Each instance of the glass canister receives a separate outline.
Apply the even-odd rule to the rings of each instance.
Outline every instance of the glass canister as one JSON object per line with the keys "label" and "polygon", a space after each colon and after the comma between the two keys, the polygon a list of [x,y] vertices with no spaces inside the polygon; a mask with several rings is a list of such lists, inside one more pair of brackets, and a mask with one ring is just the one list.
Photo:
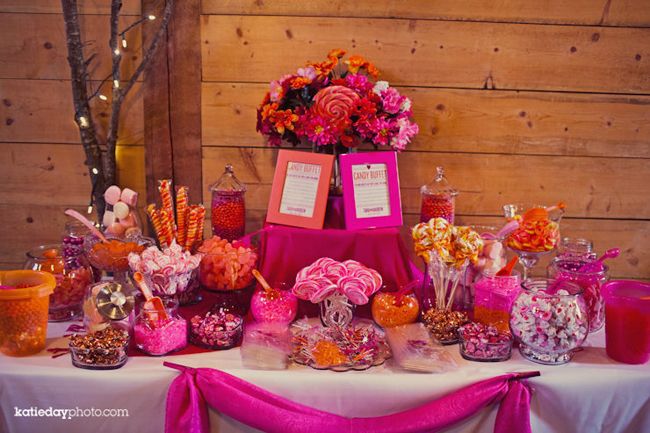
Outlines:
{"label": "glass canister", "polygon": [[597,256],[593,249],[593,243],[590,239],[581,238],[563,237],[560,241],[558,248],[557,259],[576,259],[588,261],[596,260]]}
{"label": "glass canister", "polygon": [[599,330],[603,327],[605,320],[605,304],[601,289],[604,284],[609,280],[608,271],[608,267],[605,265],[596,270],[582,270],[583,266],[593,260],[589,260],[570,258],[560,259],[554,261],[549,265],[548,272],[548,277],[554,279],[571,281],[579,285],[583,290],[583,296],[587,305],[589,321],[589,332],[594,332]]}
{"label": "glass canister", "polygon": [[583,343],[587,336],[589,327],[587,307],[583,297],[583,291],[581,287],[571,281],[554,280],[543,278],[532,278],[524,281],[521,285],[522,289],[513,304],[510,317],[510,328],[519,345],[519,350],[523,357],[537,363],[549,365],[560,365],[570,361],[574,353]]}
{"label": "glass canister", "polygon": [[140,350],[150,355],[157,356],[165,355],[182,349],[187,346],[188,336],[188,328],[187,321],[178,314],[178,301],[173,298],[168,298],[163,301],[167,317],[166,319],[148,303],[142,304],[140,312],[136,318],[134,329],[134,337],[136,345]]}
{"label": "glass canister", "polygon": [[85,225],[76,220],[71,220],[66,222],[62,238],[62,253],[66,266],[72,268],[80,267],[82,264],[84,251],[83,246],[85,236],[88,235],[89,231]]}
{"label": "glass canister", "polygon": [[124,284],[113,281],[103,281],[89,286],[86,291],[83,303],[83,309],[84,317],[83,319],[84,327],[88,333],[93,333],[101,331],[109,327],[119,328],[132,334],[135,317],[134,306],[135,308],[135,291],[131,285]]}
{"label": "glass canister", "polygon": [[289,325],[295,319],[298,308],[298,301],[295,295],[291,291],[289,286],[283,282],[279,284],[274,284],[272,289],[268,291],[262,288],[256,289],[252,296],[250,306],[252,315],[256,322],[280,323]]}
{"label": "glass canister", "polygon": [[420,222],[426,222],[433,218],[440,217],[445,219],[452,224],[454,223],[455,206],[455,198],[458,194],[457,190],[450,186],[444,174],[443,167],[436,167],[436,175],[431,183],[424,185],[420,188],[421,196],[421,211]]}
{"label": "glass canister", "polygon": [[474,320],[487,325],[491,325],[501,332],[510,332],[509,324],[511,307],[516,297],[520,290],[521,284],[520,274],[514,270],[511,276],[497,276],[490,272],[483,272],[478,280],[474,285],[475,296],[474,311]]}
{"label": "glass canister", "polygon": [[83,256],[74,256],[66,258],[63,252],[63,246],[56,244],[37,246],[28,252],[24,269],[49,272],[56,278],[56,286],[49,300],[49,306],[48,321],[53,322],[66,321],[78,316],[81,312],[82,304],[87,286],[94,282],[93,272],[91,267],[83,261]]}
{"label": "glass canister", "polygon": [[226,164],[224,174],[209,188],[212,193],[211,213],[212,231],[213,235],[218,236],[223,239],[230,241],[241,238],[245,232],[245,198],[246,186],[237,179],[231,164]]}

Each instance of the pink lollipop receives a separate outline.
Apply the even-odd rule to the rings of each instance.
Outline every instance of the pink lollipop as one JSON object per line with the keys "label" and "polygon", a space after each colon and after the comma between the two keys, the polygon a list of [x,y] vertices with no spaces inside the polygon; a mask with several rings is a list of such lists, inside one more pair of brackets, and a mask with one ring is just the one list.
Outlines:
{"label": "pink lollipop", "polygon": [[319,283],[313,280],[306,279],[298,282],[293,286],[292,291],[296,297],[305,300],[311,300],[312,294],[318,291],[320,287]]}
{"label": "pink lollipop", "polygon": [[324,277],[329,278],[332,282],[336,284],[342,277],[348,275],[348,271],[345,265],[339,262],[334,262],[328,266],[324,269],[325,273],[324,272]]}
{"label": "pink lollipop", "polygon": [[337,291],[337,286],[327,279],[326,278],[318,279],[319,283],[319,287],[317,291],[312,294],[310,299],[312,303],[317,303],[321,302],[333,294]]}
{"label": "pink lollipop", "polygon": [[362,305],[367,303],[369,299],[365,292],[366,284],[359,279],[354,277],[347,276],[339,279],[339,290],[353,303],[358,305]]}

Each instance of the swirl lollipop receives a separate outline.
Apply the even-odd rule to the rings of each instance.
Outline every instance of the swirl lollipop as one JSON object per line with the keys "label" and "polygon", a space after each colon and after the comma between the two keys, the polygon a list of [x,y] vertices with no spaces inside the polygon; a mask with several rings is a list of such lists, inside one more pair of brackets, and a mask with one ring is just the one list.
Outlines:
{"label": "swirl lollipop", "polygon": [[321,89],[314,97],[314,104],[312,107],[313,112],[324,119],[330,121],[335,124],[341,124],[348,120],[350,113],[359,99],[359,95],[352,89],[342,86],[331,86]]}

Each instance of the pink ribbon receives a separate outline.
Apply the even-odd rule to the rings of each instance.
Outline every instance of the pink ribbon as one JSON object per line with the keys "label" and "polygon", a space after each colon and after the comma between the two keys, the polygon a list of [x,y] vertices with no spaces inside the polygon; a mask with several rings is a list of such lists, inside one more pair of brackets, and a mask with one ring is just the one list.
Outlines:
{"label": "pink ribbon", "polygon": [[531,433],[530,418],[530,403],[531,393],[523,379],[539,376],[540,372],[511,373],[478,382],[412,409],[390,415],[368,418],[349,418],[322,411],[288,400],[220,370],[204,368],[195,369],[165,361],[164,365],[182,372],[170,385],[167,396],[165,433],[208,433],[210,429],[206,403],[219,412],[251,427],[270,433],[308,433],[317,431],[323,433],[402,433],[437,432],[469,417],[485,407],[498,402],[499,406],[494,429],[494,433]]}

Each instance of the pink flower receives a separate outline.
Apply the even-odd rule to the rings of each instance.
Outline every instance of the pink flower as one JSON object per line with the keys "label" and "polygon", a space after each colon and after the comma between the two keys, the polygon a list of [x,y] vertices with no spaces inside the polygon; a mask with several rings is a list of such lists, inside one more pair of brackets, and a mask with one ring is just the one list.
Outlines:
{"label": "pink flower", "polygon": [[345,82],[346,86],[354,90],[361,95],[365,95],[372,89],[373,85],[368,79],[366,75],[360,74],[348,74],[345,78]]}
{"label": "pink flower", "polygon": [[381,118],[376,118],[372,124],[371,129],[374,134],[372,140],[374,144],[379,145],[388,145],[391,134],[394,124],[389,121],[389,120]]}
{"label": "pink flower", "polygon": [[331,123],[319,116],[312,115],[308,113],[300,117],[301,128],[297,132],[299,136],[307,137],[309,141],[319,146],[338,143],[339,137],[339,132]]}
{"label": "pink flower", "polygon": [[391,139],[390,144],[392,148],[399,151],[404,150],[411,141],[414,136],[418,134],[419,129],[418,125],[413,122],[410,122],[407,117],[399,117],[396,122],[398,129],[399,127],[397,134]]}
{"label": "pink flower", "polygon": [[312,66],[308,66],[308,67],[298,69],[297,74],[300,78],[301,77],[308,79],[310,82],[315,80],[317,75],[316,71]]}
{"label": "pink flower", "polygon": [[381,93],[382,105],[385,111],[390,114],[396,114],[399,112],[404,101],[405,97],[401,96],[397,90],[393,88],[389,87]]}
{"label": "pink flower", "polygon": [[280,80],[275,80],[270,82],[270,98],[272,102],[277,102],[281,100],[285,95],[285,91],[283,85],[286,80],[292,77],[291,75],[286,75],[279,79]]}

